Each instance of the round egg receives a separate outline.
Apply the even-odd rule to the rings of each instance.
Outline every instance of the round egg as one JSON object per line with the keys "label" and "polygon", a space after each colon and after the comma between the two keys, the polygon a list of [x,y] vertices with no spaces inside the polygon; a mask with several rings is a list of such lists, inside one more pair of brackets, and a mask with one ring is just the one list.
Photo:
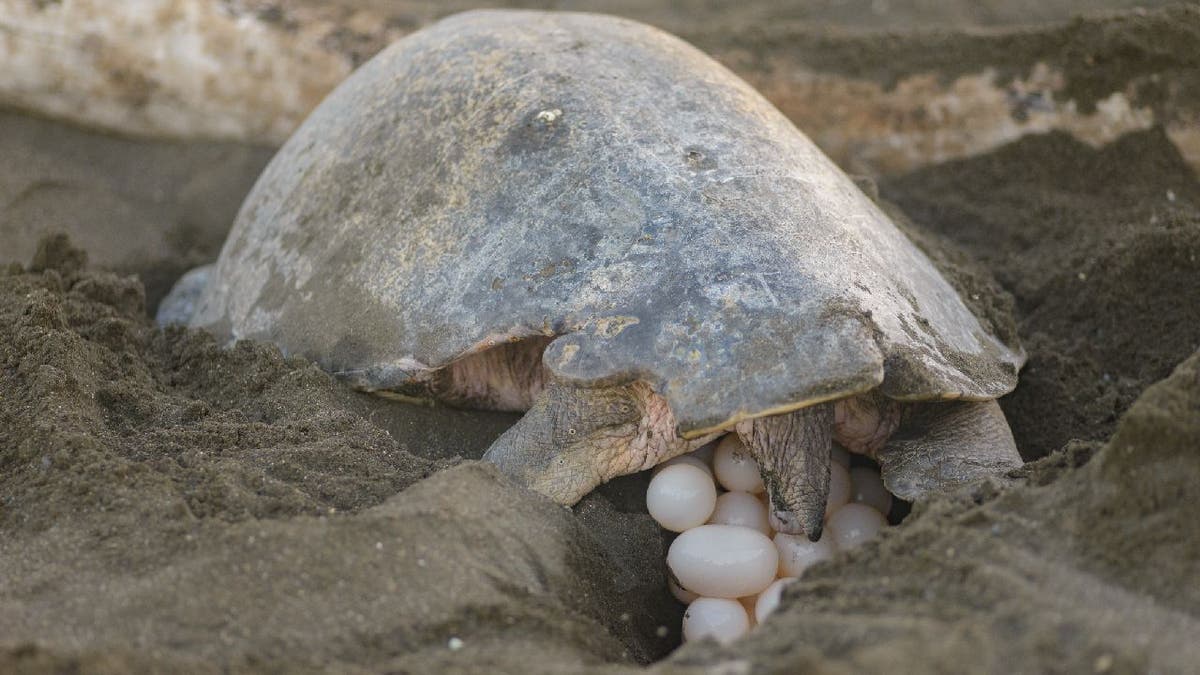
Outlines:
{"label": "round egg", "polygon": [[781,601],[781,597],[784,586],[796,580],[796,577],[786,576],[776,580],[763,591],[757,597],[754,609],[754,616],[756,623],[760,623],[764,621],[768,615],[776,609]]}
{"label": "round egg", "polygon": [[810,541],[805,535],[794,535],[778,533],[774,536],[773,542],[779,554],[779,563],[778,574],[782,577],[798,577],[809,567],[819,561],[831,559],[836,551],[832,537],[826,531],[817,542]]}
{"label": "round egg", "polygon": [[715,451],[720,439],[711,441],[687,454],[686,456],[691,456],[707,464],[711,465]]}
{"label": "round egg", "polygon": [[744,606],[736,599],[701,597],[691,603],[685,611],[683,619],[683,636],[686,641],[694,641],[706,638],[712,638],[723,644],[727,644],[750,631],[750,619]]}
{"label": "round egg", "polygon": [[748,492],[754,494],[762,492],[764,488],[757,462],[736,434],[728,434],[721,439],[714,453],[713,466],[717,480],[726,490]]}
{"label": "round egg", "polygon": [[667,584],[670,591],[674,597],[682,603],[689,604],[700,596],[687,590],[678,585],[674,580],[668,577]]}
{"label": "round egg", "polygon": [[830,470],[830,479],[826,507],[826,516],[850,501],[852,489],[850,475],[847,469],[839,463],[831,461]]}
{"label": "round egg", "polygon": [[703,469],[688,463],[679,463],[665,468],[651,479],[646,496],[647,511],[663,528],[679,533],[707,522],[716,504],[716,488],[710,475]]}
{"label": "round egg", "polygon": [[673,541],[667,554],[667,563],[671,572],[682,586],[704,597],[736,599],[740,597],[759,593],[774,580],[778,568],[779,554],[772,541],[759,531],[739,526],[712,524],[693,528],[684,532]]}
{"label": "round egg", "polygon": [[859,503],[850,503],[840,508],[832,514],[827,522],[826,528],[839,550],[850,550],[875,537],[877,533],[887,525],[886,519],[880,512],[869,506]]}
{"label": "round egg", "polygon": [[753,628],[758,622],[755,614],[758,595],[752,595],[739,598],[738,600],[745,610],[748,616],[751,628]]}
{"label": "round egg", "polygon": [[877,470],[869,467],[857,467],[850,470],[850,475],[852,487],[851,501],[865,504],[874,508],[883,514],[890,513],[893,497],[883,484],[880,474]]}
{"label": "round egg", "polygon": [[840,464],[845,468],[849,469],[851,463],[851,459],[849,451],[839,445],[835,444],[831,447],[831,462]]}
{"label": "round egg", "polygon": [[687,464],[698,467],[703,470],[711,476],[712,470],[708,463],[690,454],[685,454],[673,458],[657,465],[652,471],[652,476],[656,475],[668,467],[680,464]]}
{"label": "round egg", "polygon": [[724,493],[717,497],[716,505],[708,522],[714,524],[737,525],[757,530],[765,535],[770,536],[771,530],[766,507],[763,501],[751,493],[737,491]]}

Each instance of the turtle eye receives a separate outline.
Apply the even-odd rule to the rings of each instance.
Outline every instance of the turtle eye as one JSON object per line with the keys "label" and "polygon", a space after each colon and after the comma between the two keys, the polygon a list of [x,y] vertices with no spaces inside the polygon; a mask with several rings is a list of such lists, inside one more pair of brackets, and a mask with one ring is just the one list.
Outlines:
{"label": "turtle eye", "polygon": [[576,433],[576,429],[572,428],[568,428],[567,433],[571,436],[575,436],[577,432]]}

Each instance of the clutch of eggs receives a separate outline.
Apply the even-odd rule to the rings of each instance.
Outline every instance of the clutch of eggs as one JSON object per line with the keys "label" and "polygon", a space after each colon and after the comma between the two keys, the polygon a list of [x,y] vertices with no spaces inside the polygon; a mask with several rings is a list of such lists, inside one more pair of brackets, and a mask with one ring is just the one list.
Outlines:
{"label": "clutch of eggs", "polygon": [[683,618],[684,641],[710,637],[727,644],[764,620],[779,603],[783,587],[800,576],[812,564],[871,539],[884,526],[893,501],[874,466],[851,466],[849,452],[834,447],[825,529],[819,541],[813,542],[806,537],[773,532],[769,523],[767,499],[757,463],[735,434],[727,434],[718,442],[664,463],[655,468],[646,496],[648,512],[663,528],[680,534],[671,545],[667,557],[670,590],[677,599],[688,605]]}

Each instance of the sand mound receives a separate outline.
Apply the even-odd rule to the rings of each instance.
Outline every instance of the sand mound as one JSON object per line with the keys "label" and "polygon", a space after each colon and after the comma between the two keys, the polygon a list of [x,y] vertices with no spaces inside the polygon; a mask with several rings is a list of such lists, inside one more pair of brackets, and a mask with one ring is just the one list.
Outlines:
{"label": "sand mound", "polygon": [[1149,389],[1126,414],[1113,440],[1082,468],[1075,466],[1090,453],[1077,447],[1027,467],[1029,484],[1000,493],[990,486],[920,505],[904,525],[835,565],[819,565],[785,590],[784,611],[735,647],[723,651],[710,644],[682,649],[662,670],[674,673],[676,667],[724,662],[777,672],[795,672],[821,655],[853,672],[1189,672],[1200,659],[1200,647],[1192,638],[1200,632],[1200,593],[1191,581],[1200,577],[1200,527],[1191,507],[1200,497],[1200,453],[1200,357],[1197,353],[1167,379]]}
{"label": "sand mound", "polygon": [[[432,425],[462,424],[466,414],[400,406],[350,392],[310,363],[283,359],[275,348],[247,343],[222,351],[206,333],[155,329],[144,314],[142,289],[136,279],[81,271],[85,256],[60,237],[44,241],[29,272],[11,268],[0,280],[0,532],[0,641],[10,665],[160,668],[233,667],[313,668],[323,665],[387,669],[449,656],[520,665],[532,650],[566,661],[647,660],[674,644],[656,626],[675,625],[661,572],[644,570],[665,554],[660,534],[647,515],[618,513],[601,495],[587,501],[577,516],[508,483],[484,464],[425,458],[476,452],[497,426],[486,419],[471,425],[477,437],[461,447],[406,447],[384,429],[404,427],[396,417],[433,417]],[[460,655],[447,647],[453,637],[465,644]]]}

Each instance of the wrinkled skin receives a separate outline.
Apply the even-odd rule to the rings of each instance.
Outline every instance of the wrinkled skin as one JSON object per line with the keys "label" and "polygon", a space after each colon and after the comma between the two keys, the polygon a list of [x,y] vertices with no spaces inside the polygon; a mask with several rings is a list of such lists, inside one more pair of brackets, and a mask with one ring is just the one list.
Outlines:
{"label": "wrinkled skin", "polygon": [[830,478],[830,454],[833,438],[833,403],[821,403],[791,412],[742,422],[737,425],[737,433],[758,462],[771,504],[770,521],[775,530],[794,534],[804,533],[815,541],[821,534]]}
{"label": "wrinkled skin", "polygon": [[[820,539],[830,478],[830,450],[835,440],[847,449],[879,460],[885,485],[897,496],[909,500],[1008,471],[1022,464],[1010,432],[996,401],[899,404],[871,391],[862,395],[739,422],[735,431],[758,462],[771,504],[771,524],[777,531]],[[685,440],[675,433],[674,418],[664,400],[642,383],[589,389],[551,383],[518,423],[496,441],[484,457],[520,482],[564,505],[571,505],[599,485],[617,476],[643,470],[703,445],[720,434]]]}

